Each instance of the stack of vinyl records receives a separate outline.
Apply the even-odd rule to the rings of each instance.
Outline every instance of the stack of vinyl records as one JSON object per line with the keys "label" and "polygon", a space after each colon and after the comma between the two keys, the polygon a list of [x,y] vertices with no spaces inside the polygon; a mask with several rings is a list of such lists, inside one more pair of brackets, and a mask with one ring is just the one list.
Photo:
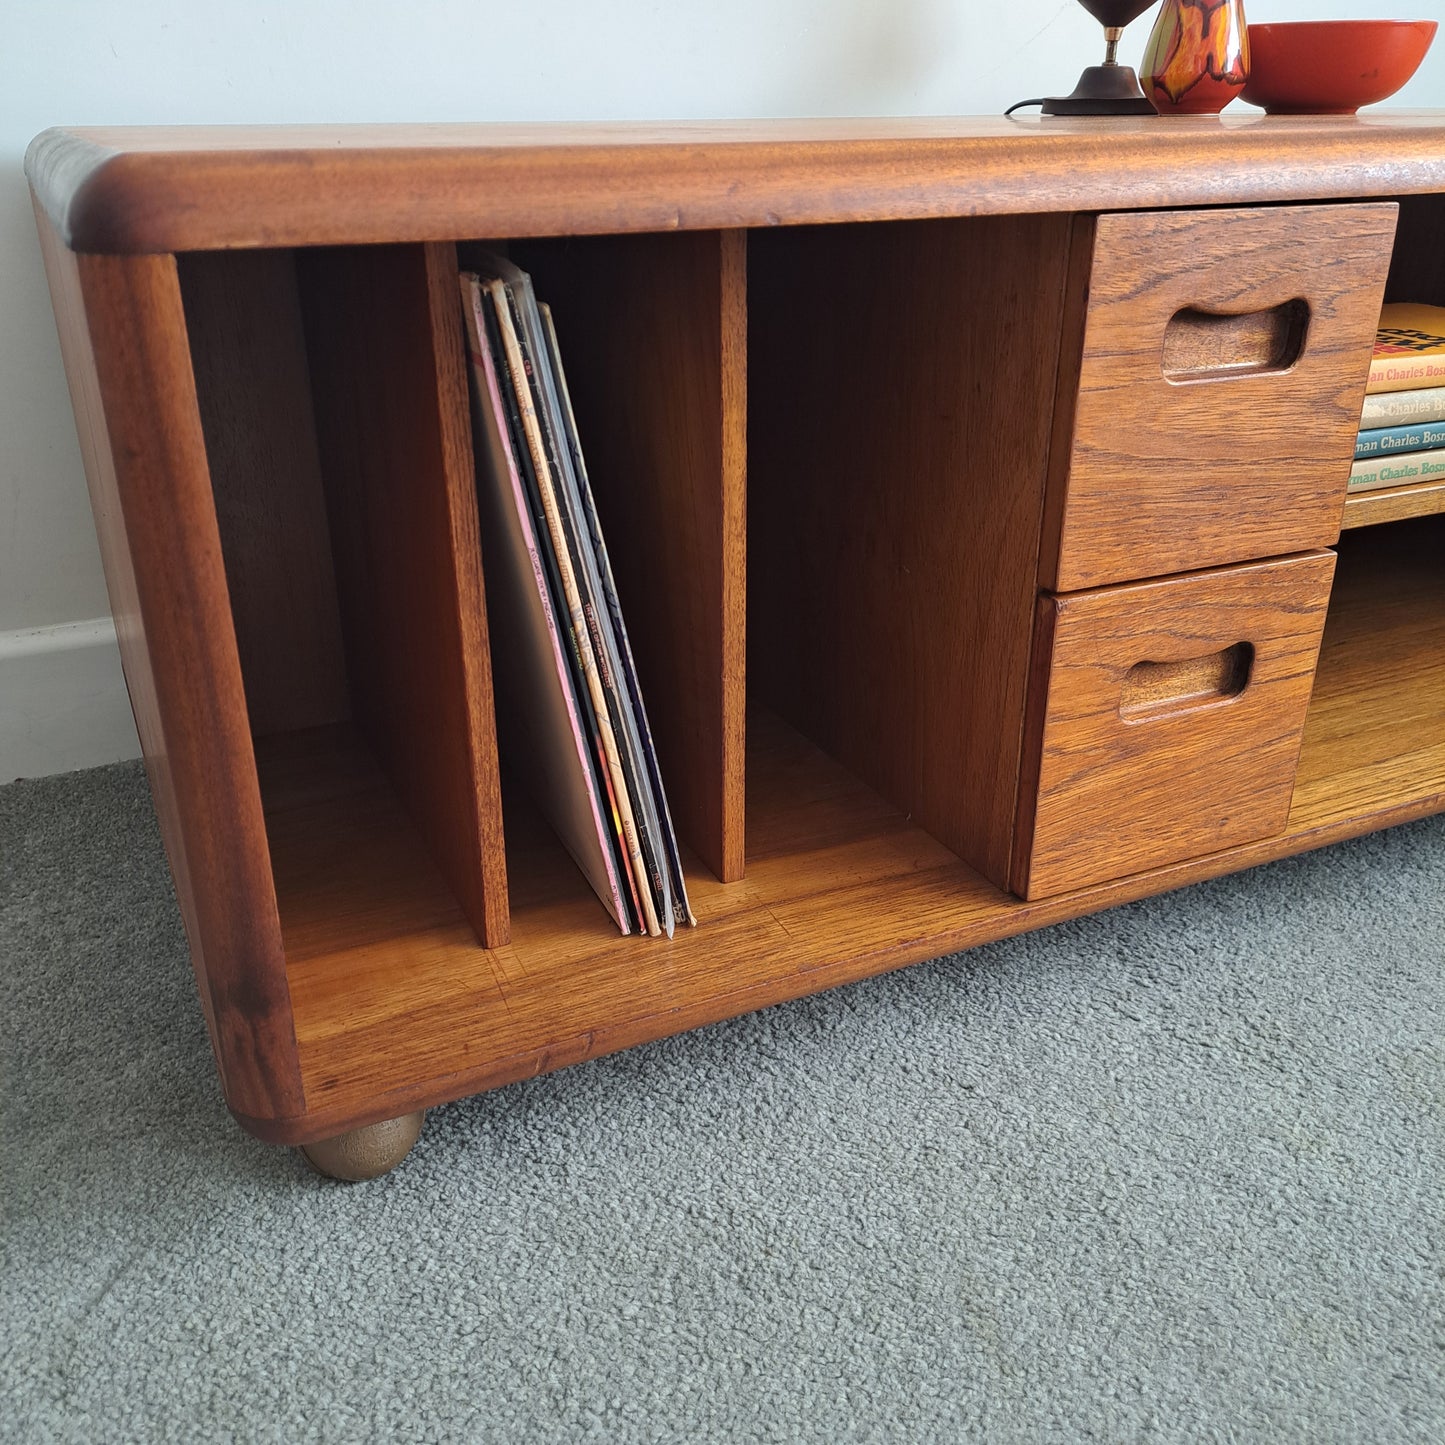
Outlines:
{"label": "stack of vinyl records", "polygon": [[470,353],[478,488],[496,694],[510,757],[536,802],[624,934],[672,935],[677,923],[693,925],[676,840],[638,679],[577,432],[550,311],[536,301],[530,277],[503,258],[490,256],[460,280]]}

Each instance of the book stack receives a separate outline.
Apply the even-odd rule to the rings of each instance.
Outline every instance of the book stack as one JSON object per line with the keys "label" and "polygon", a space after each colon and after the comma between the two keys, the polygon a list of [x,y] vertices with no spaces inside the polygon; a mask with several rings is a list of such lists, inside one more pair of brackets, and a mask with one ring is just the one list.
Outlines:
{"label": "book stack", "polygon": [[1348,490],[1354,492],[1409,485],[1430,480],[1445,481],[1445,307],[1410,304],[1388,304],[1382,309]]}
{"label": "book stack", "polygon": [[490,256],[459,278],[470,356],[479,504],[499,723],[508,754],[540,808],[623,933],[672,936],[675,924],[694,925],[656,754],[581,447],[549,307],[537,303],[530,277],[502,257]]}

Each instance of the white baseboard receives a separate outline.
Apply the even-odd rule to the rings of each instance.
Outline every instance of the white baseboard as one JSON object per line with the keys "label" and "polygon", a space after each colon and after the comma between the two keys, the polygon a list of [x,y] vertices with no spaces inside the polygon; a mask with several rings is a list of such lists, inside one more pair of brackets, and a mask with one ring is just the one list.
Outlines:
{"label": "white baseboard", "polygon": [[109,617],[0,634],[0,783],[23,777],[40,777],[140,756],[140,748],[122,673],[114,626]]}

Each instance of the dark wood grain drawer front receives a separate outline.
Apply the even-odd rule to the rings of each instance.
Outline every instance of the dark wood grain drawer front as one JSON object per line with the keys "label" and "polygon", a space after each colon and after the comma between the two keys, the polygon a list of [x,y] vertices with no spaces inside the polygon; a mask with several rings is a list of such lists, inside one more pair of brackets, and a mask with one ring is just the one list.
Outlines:
{"label": "dark wood grain drawer front", "polygon": [[1014,890],[1026,898],[1046,897],[1271,836],[1284,830],[1335,562],[1333,552],[1317,553],[1064,596],[1045,596],[1040,603],[1014,873]]}
{"label": "dark wood grain drawer front", "polygon": [[1061,362],[1041,584],[1062,592],[1326,546],[1336,539],[1398,212],[1393,202],[1187,212],[1112,214],[1078,220],[1074,243],[1074,317]]}

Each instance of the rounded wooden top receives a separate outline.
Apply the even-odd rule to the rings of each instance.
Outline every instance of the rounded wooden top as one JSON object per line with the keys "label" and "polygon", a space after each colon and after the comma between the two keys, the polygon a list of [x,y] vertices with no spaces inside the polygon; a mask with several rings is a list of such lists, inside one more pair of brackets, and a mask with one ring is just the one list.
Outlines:
{"label": "rounded wooden top", "polygon": [[1387,112],[1355,117],[1270,117],[1243,111],[1222,117],[946,118],[700,122],[672,124],[215,127],[48,130],[30,144],[25,168],[38,201],[73,251],[122,253],[719,228],[970,215],[1232,204],[1445,191],[1445,111]]}

